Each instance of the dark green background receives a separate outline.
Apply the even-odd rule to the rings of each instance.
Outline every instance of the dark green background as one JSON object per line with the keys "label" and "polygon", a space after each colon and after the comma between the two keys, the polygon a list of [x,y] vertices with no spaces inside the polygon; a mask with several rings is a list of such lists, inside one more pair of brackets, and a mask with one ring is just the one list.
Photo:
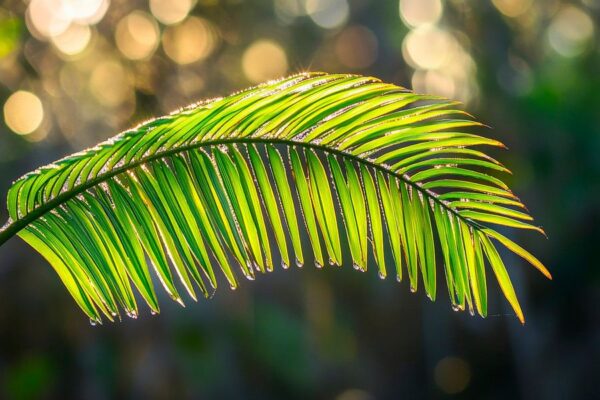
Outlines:
{"label": "dark green background", "polygon": [[[597,23],[582,53],[568,57],[552,48],[548,36],[555,17],[570,3],[597,22],[600,15],[600,2],[533,1],[524,15],[510,19],[489,1],[447,1],[438,27],[460,38],[475,67],[468,76],[474,91],[465,108],[494,129],[483,133],[505,142],[511,150],[496,154],[515,174],[506,179],[550,237],[512,231],[512,236],[539,257],[555,277],[550,282],[519,259],[503,253],[527,318],[526,326],[521,326],[502,297],[495,281],[489,279],[490,315],[486,320],[452,311],[442,289],[437,303],[431,303],[422,292],[411,294],[407,282],[380,281],[374,270],[362,275],[349,267],[279,271],[243,284],[237,291],[219,290],[211,301],[189,302],[185,310],[163,297],[161,316],[144,313],[137,319],[91,328],[47,263],[17,238],[0,248],[0,398],[261,398],[336,398],[341,400],[379,398],[443,398],[450,395],[443,381],[454,382],[466,373],[469,381],[457,397],[483,399],[597,399],[600,360],[600,293],[598,259],[600,243],[600,42]],[[0,15],[4,29],[0,41],[11,51],[0,59],[0,105],[17,89],[31,90],[43,100],[47,138],[35,143],[15,134],[0,120],[0,196],[3,200],[11,182],[30,170],[106,138],[134,124],[201,98],[223,95],[250,85],[240,64],[244,51],[258,38],[274,39],[288,55],[288,74],[306,69],[367,74],[410,88],[413,70],[403,58],[402,43],[409,30],[398,15],[398,1],[349,0],[350,16],[343,26],[325,30],[303,15],[288,23],[277,17],[272,1],[198,1],[191,13],[211,21],[223,37],[206,60],[179,67],[159,47],[149,60],[132,62],[119,55],[113,39],[117,21],[133,9],[148,11],[147,1],[112,1],[105,18],[95,27],[91,47],[76,58],[63,57],[49,44],[31,37],[24,20],[26,2],[1,0]],[[85,62],[85,58],[115,57],[131,77],[149,68],[147,87],[134,88],[129,103],[112,107],[97,106],[84,89],[77,101],[61,89],[60,72],[65,66]],[[357,25],[368,28],[377,39],[377,56],[372,65],[353,69],[340,60],[334,48],[345,28]],[[71,83],[85,88],[91,73],[66,74]],[[7,219],[4,207],[0,208],[0,221]]]}

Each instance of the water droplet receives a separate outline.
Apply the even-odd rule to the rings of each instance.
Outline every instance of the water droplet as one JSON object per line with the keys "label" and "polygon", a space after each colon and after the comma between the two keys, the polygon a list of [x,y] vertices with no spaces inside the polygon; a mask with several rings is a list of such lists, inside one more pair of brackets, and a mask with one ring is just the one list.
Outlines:
{"label": "water droplet", "polygon": [[401,282],[402,281],[402,277],[398,275],[396,277],[396,281],[399,282]]}
{"label": "water droplet", "polygon": [[353,267],[355,270],[359,270],[361,267],[357,264],[359,263],[353,262]]}
{"label": "water droplet", "polygon": [[245,274],[245,275],[248,280],[253,281],[255,280],[255,276],[252,274]]}
{"label": "water droplet", "polygon": [[315,266],[318,270],[319,269],[323,268],[323,266],[319,261],[315,261]]}
{"label": "water droplet", "polygon": [[417,289],[415,286],[411,285],[410,287],[410,291],[413,293],[414,293],[418,290]]}
{"label": "water droplet", "polygon": [[237,285],[235,284],[230,284],[230,288],[231,290],[235,290],[237,289]]}
{"label": "water droplet", "polygon": [[469,306],[469,313],[471,316],[475,316],[475,311],[473,307],[471,306]]}
{"label": "water droplet", "polygon": [[289,269],[289,265],[282,259],[281,262],[281,267],[285,270]]}
{"label": "water droplet", "polygon": [[386,277],[386,273],[381,270],[378,273],[379,278],[381,279],[385,279]]}
{"label": "water droplet", "polygon": [[454,304],[451,305],[453,311],[458,312],[460,309],[458,305]]}
{"label": "water droplet", "polygon": [[151,315],[157,315],[158,313],[156,310],[152,309],[151,310]]}
{"label": "water droplet", "polygon": [[427,296],[432,302],[433,300],[433,295],[432,297],[431,293],[427,292]]}
{"label": "water droplet", "polygon": [[90,320],[89,321],[91,326],[96,326],[98,323],[98,321],[94,319],[90,318]]}
{"label": "water droplet", "polygon": [[295,264],[296,262],[296,266],[299,268],[302,268],[304,264],[303,263],[303,262],[298,259],[296,259]]}

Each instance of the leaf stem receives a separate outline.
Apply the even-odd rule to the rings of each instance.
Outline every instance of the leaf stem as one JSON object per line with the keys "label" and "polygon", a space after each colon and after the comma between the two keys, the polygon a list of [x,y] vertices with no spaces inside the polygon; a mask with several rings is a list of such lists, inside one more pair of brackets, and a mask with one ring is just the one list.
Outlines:
{"label": "leaf stem", "polygon": [[113,177],[151,161],[175,154],[203,147],[217,146],[224,144],[266,144],[296,146],[308,148],[348,158],[353,161],[360,163],[396,177],[420,192],[425,196],[432,199],[444,208],[462,220],[467,221],[469,225],[477,229],[483,227],[478,223],[464,217],[428,191],[408,179],[402,174],[397,173],[381,165],[355,155],[336,149],[308,142],[304,142],[285,139],[250,138],[233,138],[200,142],[156,153],[150,156],[111,170],[106,173],[89,180],[79,186],[60,194],[53,199],[34,209],[23,217],[0,229],[0,246],[14,236],[21,230],[57,206],[75,197],[86,190],[99,184]]}
{"label": "leaf stem", "polygon": [[12,224],[5,225],[4,227],[0,228],[0,246],[10,239],[11,238],[23,228],[25,226],[20,226],[16,223],[12,223]]}

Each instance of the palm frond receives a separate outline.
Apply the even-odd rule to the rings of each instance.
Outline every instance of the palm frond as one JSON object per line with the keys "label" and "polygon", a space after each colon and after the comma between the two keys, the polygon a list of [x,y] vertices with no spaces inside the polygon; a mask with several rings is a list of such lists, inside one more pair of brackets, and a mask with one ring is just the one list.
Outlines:
{"label": "palm frond", "polygon": [[[199,293],[208,297],[223,277],[233,289],[238,285],[240,273],[248,279],[274,269],[279,262],[284,269],[313,259],[316,266],[352,264],[356,270],[366,271],[371,258],[382,279],[391,273],[400,281],[406,275],[413,292],[422,284],[429,298],[436,299],[436,265],[442,263],[452,308],[487,314],[486,260],[521,322],[524,318],[504,264],[496,248],[499,244],[516,253],[550,278],[549,272],[534,256],[496,230],[500,226],[539,231],[521,202],[495,174],[509,170],[474,146],[503,146],[500,142],[467,131],[480,125],[450,101],[432,96],[420,95],[373,78],[359,76],[306,73],[269,83],[226,97],[207,101],[140,125],[105,142],[29,173],[14,183],[8,194],[9,221],[0,233],[0,244],[17,234],[49,261],[79,306],[94,321],[137,315],[136,290],[154,313],[159,311],[153,274],[172,298],[183,304],[182,290],[195,300]],[[343,260],[344,249],[348,248],[351,260]],[[439,247],[442,261],[436,259]]]}

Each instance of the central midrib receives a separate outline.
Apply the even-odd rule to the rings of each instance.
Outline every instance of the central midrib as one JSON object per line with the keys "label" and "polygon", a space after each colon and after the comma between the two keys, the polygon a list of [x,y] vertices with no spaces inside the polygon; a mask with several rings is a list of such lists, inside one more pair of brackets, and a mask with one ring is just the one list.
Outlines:
{"label": "central midrib", "polygon": [[195,143],[160,152],[120,167],[115,168],[59,195],[30,212],[23,218],[17,220],[0,231],[0,246],[28,225],[59,205],[68,201],[84,191],[101,183],[111,178],[141,165],[166,156],[203,147],[217,146],[224,144],[277,144],[304,147],[347,158],[396,177],[423,194],[426,198],[431,199],[450,212],[477,230],[481,224],[462,216],[455,210],[447,205],[437,197],[414,182],[409,180],[405,175],[397,173],[381,165],[355,155],[333,148],[309,142],[301,142],[292,140],[272,138],[229,138]]}

